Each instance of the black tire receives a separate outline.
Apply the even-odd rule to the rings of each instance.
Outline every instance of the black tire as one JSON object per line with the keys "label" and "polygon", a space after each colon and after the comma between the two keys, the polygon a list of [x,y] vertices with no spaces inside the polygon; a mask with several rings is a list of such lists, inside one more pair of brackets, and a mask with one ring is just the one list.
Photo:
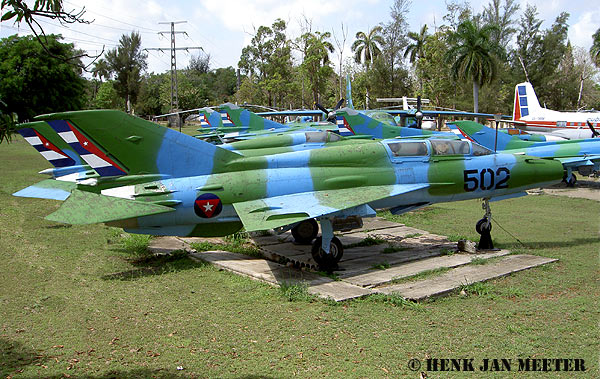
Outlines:
{"label": "black tire", "polygon": [[330,271],[338,266],[336,265],[341,259],[343,255],[343,247],[341,241],[337,237],[333,237],[331,241],[330,248],[330,253],[326,255],[321,247],[322,241],[322,237],[320,236],[314,240],[311,252],[313,258],[320,268],[326,271]]}
{"label": "black tire", "polygon": [[292,235],[296,243],[304,245],[310,244],[314,240],[318,233],[318,223],[313,219],[309,219],[301,222],[293,228],[291,230]]}
{"label": "black tire", "polygon": [[485,231],[490,232],[492,228],[492,226],[491,221],[488,226],[484,230],[484,225],[487,221],[486,217],[482,219],[480,219],[476,224],[476,230],[478,234],[482,234]]}
{"label": "black tire", "polygon": [[577,182],[577,177],[573,174],[571,174],[570,178],[569,178],[566,183],[568,188],[569,187],[573,188]]}

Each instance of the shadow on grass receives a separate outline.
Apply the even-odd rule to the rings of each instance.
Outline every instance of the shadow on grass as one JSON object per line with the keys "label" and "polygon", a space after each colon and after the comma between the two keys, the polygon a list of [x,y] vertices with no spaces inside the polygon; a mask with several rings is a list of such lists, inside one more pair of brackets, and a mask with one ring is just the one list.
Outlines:
{"label": "shadow on grass", "polygon": [[576,238],[572,240],[560,241],[532,241],[524,242],[521,245],[518,241],[499,244],[502,248],[507,249],[521,249],[525,248],[535,250],[533,249],[556,248],[571,247],[589,244],[598,243],[598,237],[592,237],[588,238]]}
{"label": "shadow on grass", "polygon": [[[94,375],[71,375],[70,378],[80,378],[103,379],[134,378],[155,378],[159,379],[180,378],[185,378],[196,377],[196,375],[188,373],[184,370],[180,371],[175,371],[172,369],[135,369],[131,370],[112,370],[104,374]],[[260,379],[258,378],[273,379],[277,377],[258,375],[241,375],[234,378],[245,379]],[[51,376],[46,378],[58,379],[66,377],[62,374],[61,375]]]}
{"label": "shadow on grass", "polygon": [[52,225],[44,226],[45,229],[63,229],[70,228],[74,225],[68,224],[54,224]]}
{"label": "shadow on grass", "polygon": [[0,370],[0,377],[7,377],[11,375],[20,373],[25,367],[37,364],[43,364],[48,359],[46,356],[38,354],[35,350],[27,348],[20,343],[4,338],[0,338],[0,355],[1,359]]}
{"label": "shadow on grass", "polygon": [[137,268],[112,274],[107,274],[100,277],[104,280],[120,280],[124,281],[133,280],[143,277],[161,275],[167,273],[171,273],[208,266],[210,264],[203,262],[198,262],[189,258],[185,252],[176,252],[172,254],[157,256],[152,255],[144,256],[128,259],[129,264]]}

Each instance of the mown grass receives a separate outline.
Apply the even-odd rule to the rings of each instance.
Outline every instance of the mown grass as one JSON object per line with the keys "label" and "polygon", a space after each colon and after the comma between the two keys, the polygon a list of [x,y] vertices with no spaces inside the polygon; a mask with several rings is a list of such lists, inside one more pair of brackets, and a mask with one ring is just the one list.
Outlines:
{"label": "mown grass", "polygon": [[221,250],[233,252],[259,258],[263,257],[258,247],[252,242],[247,233],[242,232],[240,233],[236,233],[232,235],[224,237],[222,243],[206,242],[192,243],[191,246],[198,251]]}
{"label": "mown grass", "polygon": [[[396,295],[376,295],[335,306],[323,301],[304,300],[304,289],[294,287],[284,296],[281,289],[195,262],[183,256],[141,262],[121,246],[121,231],[101,225],[67,227],[42,220],[61,204],[57,201],[17,198],[9,194],[44,178],[34,173],[48,166],[40,156],[19,137],[13,143],[0,145],[0,346],[0,377],[128,377],[143,378],[234,377],[417,377],[405,366],[410,358],[481,358],[568,357],[585,359],[588,371],[583,377],[598,377],[599,336],[598,331],[598,228],[600,204],[590,201],[548,196],[525,197],[492,204],[494,218],[524,243],[524,247],[495,225],[492,234],[496,246],[561,259],[556,263],[487,282],[487,295],[453,295],[420,303],[409,302]],[[402,217],[402,223],[439,234],[464,236],[476,241],[474,224],[482,215],[479,201],[441,204]],[[429,377],[461,377],[454,371],[445,376],[429,372]],[[491,373],[477,373],[469,377],[505,377]],[[574,373],[551,373],[552,377],[574,377]]]}

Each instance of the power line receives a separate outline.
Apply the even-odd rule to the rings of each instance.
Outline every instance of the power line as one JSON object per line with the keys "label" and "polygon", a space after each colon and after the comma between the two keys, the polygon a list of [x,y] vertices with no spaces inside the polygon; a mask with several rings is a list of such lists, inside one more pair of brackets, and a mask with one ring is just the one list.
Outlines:
{"label": "power line", "polygon": [[[109,44],[101,42],[79,39],[72,37],[66,37],[61,35],[61,39],[71,41],[88,43],[98,45],[104,45],[116,47],[119,46],[116,44]],[[9,29],[14,30],[20,33],[25,33],[28,35],[33,35],[33,33],[31,30],[18,28],[10,26],[6,26],[4,25],[1,27]]]}
{"label": "power line", "polygon": [[[175,24],[185,23],[188,21],[173,21],[169,22],[159,22],[159,24],[170,24],[171,28],[170,30],[171,42],[170,53],[171,51],[171,111],[178,109],[178,95],[177,80],[176,57],[176,50],[184,50],[188,51],[192,49],[198,49],[203,50],[203,47],[183,47],[177,48],[175,41],[176,34],[183,34],[187,35],[187,33],[182,31],[175,31]],[[143,50],[149,51],[153,50],[158,51],[163,51],[167,48],[147,48]],[[159,32],[160,35],[165,34],[170,32]]]}
{"label": "power line", "polygon": [[[158,32],[158,30],[133,24],[107,16],[107,15],[93,11],[94,10],[85,9],[86,14],[88,12],[104,18],[112,20],[126,25],[133,26],[140,29],[145,29],[151,32]],[[79,7],[79,5],[74,4],[68,1],[63,2],[71,5],[75,7]],[[141,22],[141,19],[134,17],[126,15],[123,16],[133,19],[140,20]],[[100,8],[104,9],[108,12],[113,12],[113,10],[97,6]],[[146,22],[146,20],[143,21]]]}
{"label": "power line", "polygon": [[54,24],[47,21],[42,20],[38,20],[39,22],[50,25],[55,27],[59,27],[65,29],[66,29],[75,33],[81,34],[95,38],[107,41],[112,43],[116,42],[113,40],[101,37],[87,33],[77,30],[67,27],[63,25]]}

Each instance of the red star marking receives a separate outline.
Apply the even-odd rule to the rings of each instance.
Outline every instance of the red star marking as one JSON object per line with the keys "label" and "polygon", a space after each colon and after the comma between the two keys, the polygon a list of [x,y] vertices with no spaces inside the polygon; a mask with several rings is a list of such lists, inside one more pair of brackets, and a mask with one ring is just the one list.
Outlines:
{"label": "red star marking", "polygon": [[207,218],[211,218],[213,215],[220,201],[219,199],[206,199],[202,200],[196,200],[196,205],[197,203],[198,208],[200,208],[206,216]]}

